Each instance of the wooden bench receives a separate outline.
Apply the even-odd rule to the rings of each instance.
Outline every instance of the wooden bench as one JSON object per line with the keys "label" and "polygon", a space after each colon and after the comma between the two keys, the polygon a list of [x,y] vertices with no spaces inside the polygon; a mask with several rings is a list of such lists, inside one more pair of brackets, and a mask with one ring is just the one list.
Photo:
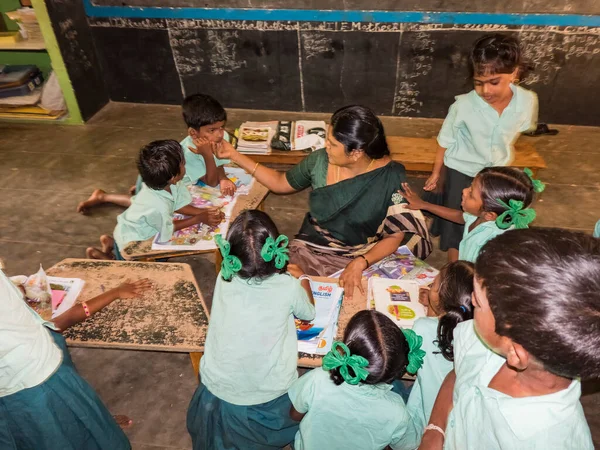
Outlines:
{"label": "wooden bench", "polygon": [[[397,136],[389,136],[387,139],[393,160],[402,163],[408,172],[432,172],[436,152],[438,147],[436,138],[416,138]],[[523,137],[515,144],[515,159],[512,166],[519,168],[529,167],[535,175],[539,169],[547,168],[546,163],[530,141]],[[292,165],[296,164],[306,157],[306,153],[300,152],[274,151],[270,154],[264,155],[247,155],[255,161],[261,163],[284,164]]]}

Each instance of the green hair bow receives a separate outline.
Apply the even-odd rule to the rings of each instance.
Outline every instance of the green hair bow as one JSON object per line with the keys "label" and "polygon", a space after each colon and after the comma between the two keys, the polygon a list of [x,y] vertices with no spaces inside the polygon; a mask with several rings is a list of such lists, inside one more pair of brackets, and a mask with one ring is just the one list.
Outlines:
{"label": "green hair bow", "polygon": [[524,172],[530,179],[533,185],[534,190],[536,193],[540,193],[544,191],[545,189],[545,184],[541,180],[537,180],[533,178],[533,172],[528,168],[524,168]]}
{"label": "green hair bow", "polygon": [[227,240],[223,239],[222,235],[218,234],[213,237],[218,247],[223,258],[221,265],[221,274],[224,280],[231,280],[234,274],[240,271],[242,267],[242,263],[238,257],[234,255],[230,255],[230,244]]}
{"label": "green hair bow", "polygon": [[[367,378],[369,374],[369,371],[365,369],[369,363],[367,359],[359,355],[351,355],[349,348],[343,343],[338,341],[334,341],[331,349],[324,357],[322,363],[323,369],[328,371],[339,368],[340,374],[347,384],[356,385]],[[342,348],[344,355],[341,355],[337,348]],[[351,375],[349,371],[348,367],[352,368],[354,375]]]}
{"label": "green hair bow", "polygon": [[409,346],[408,363],[406,371],[411,374],[416,374],[419,368],[421,368],[423,364],[423,360],[427,352],[421,349],[423,338],[412,330],[410,329],[402,329]]}
{"label": "green hair bow", "polygon": [[276,240],[269,236],[262,248],[261,255],[265,262],[269,262],[275,259],[275,267],[278,269],[282,269],[289,260],[288,249],[288,244],[289,240],[287,236],[281,234]]}
{"label": "green hair bow", "polygon": [[[536,218],[536,214],[535,210],[528,208],[524,209],[524,203],[521,201],[510,199],[508,204],[499,199],[496,200],[507,210],[499,215],[495,222],[499,229],[507,229],[512,225],[514,225],[515,229],[523,229],[528,228],[529,224]],[[505,217],[510,217],[509,221],[505,223]]]}

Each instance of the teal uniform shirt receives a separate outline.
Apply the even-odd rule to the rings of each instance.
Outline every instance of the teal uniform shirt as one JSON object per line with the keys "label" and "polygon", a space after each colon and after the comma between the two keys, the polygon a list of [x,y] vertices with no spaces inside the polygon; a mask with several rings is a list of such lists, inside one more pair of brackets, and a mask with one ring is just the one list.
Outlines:
{"label": "teal uniform shirt", "polygon": [[530,397],[514,398],[488,387],[491,381],[506,361],[503,357],[489,350],[479,338],[473,326],[474,321],[470,320],[457,325],[454,334],[454,346],[456,379],[453,396],[453,408],[449,416],[444,446],[445,450],[590,450],[594,448],[590,433],[580,401],[581,391],[580,381],[574,379],[568,388],[552,394]]}
{"label": "teal uniform shirt", "polygon": [[442,383],[446,376],[453,368],[453,362],[449,361],[443,357],[436,343],[439,320],[435,317],[424,317],[415,321],[412,330],[423,338],[422,350],[426,352],[423,365],[417,372],[417,377],[410,394],[407,404],[408,411],[413,419],[419,435],[421,437],[429,421],[432,409]]}
{"label": "teal uniform shirt", "polygon": [[509,230],[515,228],[512,226],[507,229],[502,229],[498,227],[494,221],[483,222],[478,225],[471,231],[469,231],[470,226],[477,220],[477,217],[468,213],[463,213],[463,217],[465,222],[463,238],[459,246],[459,260],[469,261],[475,263],[481,249],[486,243],[495,237],[500,235]]}
{"label": "teal uniform shirt", "polygon": [[448,167],[469,176],[473,177],[485,167],[510,165],[514,157],[514,144],[521,133],[536,127],[538,112],[538,102],[536,93],[514,85],[510,85],[513,95],[509,104],[500,115],[473,90],[467,94],[459,95],[451,106],[437,138],[439,145],[446,149],[444,157],[444,164]]}
{"label": "teal uniform shirt", "polygon": [[300,413],[305,413],[295,440],[294,450],[346,450],[350,449],[371,450],[382,450],[389,445],[395,450],[414,450],[418,445],[420,438],[401,396],[391,391],[392,386],[387,384],[371,385],[364,384],[350,385],[345,382],[338,386],[330,378],[330,373],[320,368],[316,368],[298,379],[292,386],[288,393],[294,407]]}

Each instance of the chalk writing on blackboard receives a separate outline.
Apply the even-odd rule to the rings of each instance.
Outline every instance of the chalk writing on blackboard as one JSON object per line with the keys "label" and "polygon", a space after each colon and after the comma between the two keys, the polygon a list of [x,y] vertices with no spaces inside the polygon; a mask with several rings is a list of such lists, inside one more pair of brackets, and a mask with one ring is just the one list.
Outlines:
{"label": "chalk writing on blackboard", "polygon": [[323,55],[329,52],[333,52],[331,38],[327,35],[323,33],[308,32],[306,33],[302,33],[301,36],[303,47],[303,54],[308,61],[312,58]]}
{"label": "chalk writing on blackboard", "polygon": [[202,41],[194,30],[180,29],[169,29],[169,40],[172,49],[173,57],[177,70],[180,76],[191,75],[197,73],[204,62],[204,57],[201,45]]}
{"label": "chalk writing on blackboard", "polygon": [[211,74],[219,75],[230,72],[247,66],[247,60],[238,60],[237,41],[240,34],[236,31],[223,31],[207,30],[208,42],[211,48],[210,68]]}
{"label": "chalk writing on blackboard", "polygon": [[87,70],[91,69],[93,66],[86,53],[79,45],[78,31],[76,30],[72,19],[65,19],[58,23],[59,32],[65,39],[65,43],[61,48],[63,52],[63,57],[70,63],[70,67],[72,71],[71,77],[83,74]]}

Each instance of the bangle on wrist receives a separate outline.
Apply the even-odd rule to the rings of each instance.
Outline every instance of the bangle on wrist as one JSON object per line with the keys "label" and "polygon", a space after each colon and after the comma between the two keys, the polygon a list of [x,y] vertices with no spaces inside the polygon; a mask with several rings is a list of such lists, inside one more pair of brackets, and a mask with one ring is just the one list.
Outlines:
{"label": "bangle on wrist", "polygon": [[358,258],[363,258],[366,263],[366,268],[364,269],[369,268],[370,264],[367,258],[363,255],[358,255]]}
{"label": "bangle on wrist", "polygon": [[308,276],[309,275],[304,274],[302,275],[298,278],[300,282],[303,280],[308,280],[309,282],[313,280]]}
{"label": "bangle on wrist", "polygon": [[438,426],[433,424],[426,425],[425,432],[428,430],[433,430],[438,432],[441,433],[442,436],[445,440],[445,432],[442,428]]}
{"label": "bangle on wrist", "polygon": [[257,162],[255,166],[254,167],[254,168],[251,173],[251,176],[255,176],[254,175],[259,165],[259,162]]}

